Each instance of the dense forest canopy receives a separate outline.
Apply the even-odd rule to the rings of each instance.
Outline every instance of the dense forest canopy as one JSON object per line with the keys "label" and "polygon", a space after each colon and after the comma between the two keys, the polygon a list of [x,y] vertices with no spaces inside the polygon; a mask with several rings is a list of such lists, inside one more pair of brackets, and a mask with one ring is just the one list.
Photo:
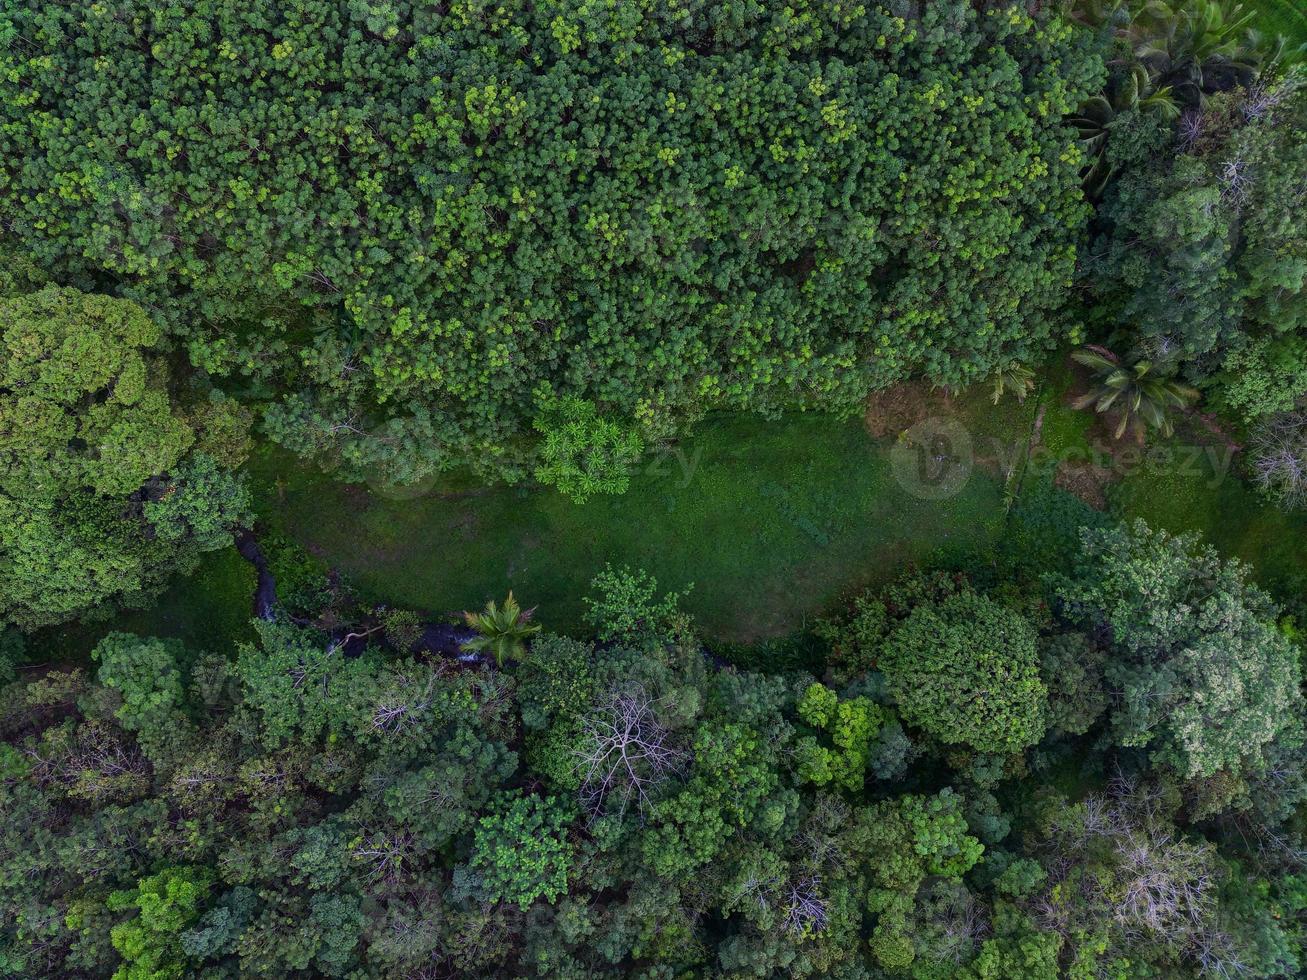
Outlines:
{"label": "dense forest canopy", "polygon": [[[1060,976],[1295,975],[1300,963],[1305,891],[1294,830],[1271,829],[1307,799],[1298,654],[1266,596],[1192,538],[1175,538],[1141,524],[1087,530],[1069,572],[1032,581],[992,565],[984,583],[959,573],[922,574],[854,599],[821,627],[833,654],[823,679],[797,669],[763,674],[710,661],[685,614],[648,577],[612,568],[593,583],[590,607],[598,643],[541,632],[512,601],[480,618],[484,638],[502,641],[481,667],[408,651],[416,642],[411,623],[383,618],[385,642],[359,654],[286,621],[260,625],[257,643],[206,653],[126,633],[110,633],[94,651],[95,674],[61,670],[2,691],[0,767],[0,894],[10,925],[0,963],[18,974],[143,976],[779,976],[1053,978]],[[942,654],[968,621],[985,655],[976,664]],[[1221,689],[1222,657],[1238,663],[1239,685]]]}
{"label": "dense forest canopy", "polygon": [[[1268,29],[1292,19],[1229,0],[1036,3],[806,0],[123,0],[89,3],[10,0],[0,14],[0,977],[182,977],[832,977],[869,980],[1299,977],[1307,973],[1307,560],[1274,578],[1214,547],[1180,521],[1131,520],[1129,489],[1152,481],[1161,514],[1206,507],[1207,528],[1269,512],[1294,534],[1307,522],[1307,46]],[[529,498],[585,515],[581,546],[544,558],[583,615],[565,626],[523,586],[522,557],[550,548],[529,526],[472,610],[419,608],[394,600],[410,565],[389,562],[380,508],[433,489],[470,519],[437,528],[424,569],[449,579],[455,551],[481,534],[517,534],[511,511]],[[774,556],[785,581],[747,582],[753,609],[785,589],[808,593],[810,614],[731,642],[695,623],[685,597],[698,587],[744,604],[731,534]],[[666,522],[690,495],[708,515],[679,546],[714,552],[717,582],[670,581],[611,560],[624,521]],[[350,515],[359,561],[383,566],[394,592],[358,589],[311,536],[281,519],[287,481],[314,467],[312,523]],[[712,445],[725,455],[793,453],[746,488],[695,477],[681,440],[712,410],[755,414]],[[238,598],[196,575],[185,635],[152,602],[208,555],[238,564]],[[837,449],[868,457],[844,469],[773,433],[781,413],[811,409],[815,427],[843,425]],[[1205,491],[1143,466],[1146,448],[1225,461]],[[982,506],[922,486],[924,468],[958,464],[984,487]],[[637,472],[649,452],[686,463],[680,497]],[[761,494],[787,524],[782,533],[731,518]],[[208,628],[194,596],[238,607],[239,633]],[[845,497],[894,532],[864,542]],[[603,508],[640,485],[633,509]]]}
{"label": "dense forest canopy", "polygon": [[0,216],[16,247],[63,282],[131,297],[156,313],[199,368],[273,397],[268,431],[296,451],[343,464],[348,474],[385,469],[400,483],[460,461],[507,473],[520,469],[538,399],[551,393],[588,398],[659,435],[710,408],[854,407],[871,387],[918,374],[959,385],[1036,356],[1055,336],[1087,211],[1079,193],[1080,151],[1066,117],[1101,81],[1101,58],[1067,23],[956,0],[900,5],[759,2],[577,4],[252,2],[51,4],[34,0],[6,7]]}

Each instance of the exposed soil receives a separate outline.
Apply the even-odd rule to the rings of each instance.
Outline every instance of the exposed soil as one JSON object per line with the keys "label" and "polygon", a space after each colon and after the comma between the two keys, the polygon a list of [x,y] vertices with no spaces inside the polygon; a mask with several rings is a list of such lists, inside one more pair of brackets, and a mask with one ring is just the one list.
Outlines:
{"label": "exposed soil", "polygon": [[933,416],[955,414],[953,397],[946,389],[932,388],[923,382],[905,382],[887,388],[872,392],[865,402],[864,424],[869,434],[876,439],[895,437],[918,422]]}
{"label": "exposed soil", "polygon": [[1069,492],[1091,507],[1101,511],[1107,508],[1106,488],[1118,477],[1111,469],[1091,464],[1074,464],[1063,461],[1057,465],[1054,476],[1054,485]]}

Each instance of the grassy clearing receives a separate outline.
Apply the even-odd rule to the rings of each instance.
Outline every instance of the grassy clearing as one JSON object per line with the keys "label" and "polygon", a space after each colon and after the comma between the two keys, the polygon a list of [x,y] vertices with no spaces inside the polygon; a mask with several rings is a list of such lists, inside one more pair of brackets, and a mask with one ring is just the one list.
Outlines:
{"label": "grassy clearing", "polygon": [[125,611],[106,621],[73,623],[40,631],[31,638],[30,646],[34,662],[85,662],[94,646],[109,631],[123,631],[180,639],[192,650],[228,651],[236,641],[252,636],[250,618],[255,577],[252,567],[237,554],[233,547],[205,556],[195,574],[175,580],[154,606],[144,610]]}
{"label": "grassy clearing", "polygon": [[[579,507],[551,490],[499,487],[463,495],[439,485],[417,499],[393,499],[370,488],[341,486],[296,466],[284,456],[270,454],[259,463],[264,474],[280,473],[281,485],[265,495],[268,523],[347,575],[366,599],[436,612],[475,607],[511,588],[524,603],[540,606],[539,618],[554,629],[578,630],[586,584],[605,562],[644,567],[668,590],[695,586],[683,603],[711,637],[741,641],[790,632],[852,585],[888,580],[910,562],[987,547],[999,535],[1003,519],[1002,488],[996,480],[978,471],[958,495],[944,502],[923,501],[902,490],[891,472],[888,447],[870,439],[859,421],[799,414],[776,422],[737,416],[716,417],[699,426],[673,453],[645,461],[625,496],[597,498]],[[978,415],[977,433],[995,426],[1010,433],[1009,422],[989,413]]]}
{"label": "grassy clearing", "polygon": [[[253,466],[266,544],[282,536],[346,577],[365,600],[439,615],[478,606],[512,588],[551,630],[579,631],[587,583],[606,562],[647,568],[668,591],[695,586],[682,603],[712,638],[741,644],[792,634],[848,589],[888,581],[911,565],[984,551],[1004,534],[1006,490],[1046,483],[1058,458],[1085,459],[1106,436],[1090,414],[1067,408],[1065,395],[1077,382],[1060,360],[1046,375],[1038,399],[991,405],[983,389],[955,399],[908,393],[903,426],[923,414],[955,416],[970,433],[977,464],[964,488],[951,499],[930,502],[904,490],[891,471],[891,440],[870,438],[862,422],[810,414],[769,421],[749,416],[719,415],[702,424],[671,452],[644,460],[627,494],[576,505],[552,490],[533,487],[483,487],[456,475],[418,493],[340,484],[277,450],[263,449]],[[1211,434],[1197,426],[1164,443],[1106,488],[1111,511],[1175,531],[1198,530],[1224,553],[1253,563],[1263,584],[1287,597],[1307,586],[1306,516],[1286,514],[1257,497],[1227,465]],[[37,638],[38,659],[80,660],[109,628],[178,637],[195,649],[221,649],[248,635],[253,571],[230,549],[208,557],[198,573],[174,584],[154,609],[121,615],[111,622],[46,631]],[[1020,481],[1008,478],[1008,468],[1021,463],[1036,416],[1042,445]]]}

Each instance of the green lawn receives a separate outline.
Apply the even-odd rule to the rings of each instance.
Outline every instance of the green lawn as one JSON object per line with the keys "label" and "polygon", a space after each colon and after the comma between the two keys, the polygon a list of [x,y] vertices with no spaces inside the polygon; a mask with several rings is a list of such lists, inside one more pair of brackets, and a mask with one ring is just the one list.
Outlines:
{"label": "green lawn", "polygon": [[[719,415],[698,426],[674,452],[645,460],[626,494],[575,505],[554,491],[532,486],[479,488],[469,479],[451,478],[418,491],[343,485],[275,449],[264,448],[252,464],[266,542],[283,535],[347,578],[364,600],[441,615],[479,606],[511,589],[553,630],[578,631],[587,583],[606,562],[647,568],[666,590],[692,589],[683,605],[714,639],[745,642],[792,633],[854,586],[886,582],[914,563],[983,551],[1002,534],[1005,518],[1003,464],[1020,459],[1037,410],[1045,448],[1056,455],[1088,448],[1090,416],[1060,404],[1072,380],[1064,367],[1053,367],[1037,403],[991,405],[982,390],[956,401],[951,410],[965,424],[980,462],[957,495],[937,503],[907,492],[893,476],[890,444],[870,438],[860,420],[801,413],[773,421],[750,416]],[[1211,441],[1201,430],[1171,439],[1172,463],[1141,466],[1107,490],[1113,512],[1175,530],[1199,530],[1224,553],[1254,563],[1262,583],[1283,594],[1301,593],[1307,580],[1307,517],[1287,515],[1259,498],[1230,471],[1221,480],[1206,452],[1188,463],[1183,445]],[[110,627],[178,637],[195,649],[221,649],[248,635],[252,570],[231,549],[208,557],[195,576],[176,582],[152,610],[123,614],[111,622],[44,631],[37,639],[38,659],[80,660]]]}
{"label": "green lawn", "polygon": [[85,662],[94,646],[105,633],[116,630],[180,639],[192,650],[226,651],[236,640],[251,636],[250,622],[255,575],[252,567],[239,556],[233,547],[204,556],[195,574],[175,580],[154,606],[144,610],[125,611],[106,621],[73,623],[40,631],[31,638],[30,646],[34,662]]}
{"label": "green lawn", "polygon": [[340,486],[276,453],[259,461],[260,472],[279,475],[283,485],[260,495],[270,505],[267,522],[346,574],[365,598],[437,613],[479,606],[511,588],[525,605],[539,605],[539,619],[552,629],[578,629],[586,585],[605,562],[644,567],[668,590],[694,588],[683,603],[708,635],[742,641],[792,631],[853,585],[887,580],[915,559],[985,547],[1000,533],[1003,517],[1001,486],[978,471],[958,494],[945,502],[924,501],[902,490],[891,473],[887,448],[869,438],[860,422],[809,414],[773,421],[737,416],[719,417],[699,425],[672,456],[649,460],[637,473],[627,494],[575,505],[551,489],[499,487],[464,496],[438,487],[412,499],[398,499],[365,487]]}
{"label": "green lawn", "polygon": [[[1173,531],[1198,531],[1226,557],[1236,557],[1253,566],[1256,580],[1285,598],[1301,596],[1307,583],[1307,514],[1288,513],[1265,501],[1234,472],[1222,473],[1219,451],[1203,444],[1203,455],[1191,460],[1189,451],[1179,451],[1187,443],[1183,436],[1171,442],[1177,449],[1177,463],[1170,467],[1144,467],[1109,490],[1113,512],[1126,517],[1142,517],[1151,524]],[[1217,452],[1215,466],[1208,451]]]}

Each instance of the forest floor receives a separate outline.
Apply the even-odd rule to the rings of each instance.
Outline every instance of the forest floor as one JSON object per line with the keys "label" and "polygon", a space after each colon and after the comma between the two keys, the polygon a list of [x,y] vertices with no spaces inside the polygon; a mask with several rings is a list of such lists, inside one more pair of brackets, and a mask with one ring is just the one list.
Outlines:
{"label": "forest floor", "polygon": [[[1238,477],[1237,443],[1197,417],[1184,420],[1170,440],[1114,442],[1094,417],[1067,404],[1080,381],[1060,359],[1031,399],[992,404],[983,386],[955,397],[909,385],[875,396],[862,420],[801,413],[774,420],[738,415],[710,416],[676,445],[646,458],[632,476],[629,492],[576,505],[553,490],[530,485],[483,487],[456,475],[413,488],[340,484],[282,452],[265,447],[253,462],[262,533],[284,537],[345,578],[365,602],[413,609],[433,617],[483,604],[511,589],[549,630],[580,631],[586,586],[605,563],[646,568],[666,591],[689,591],[682,603],[706,636],[740,644],[799,631],[847,590],[888,581],[913,565],[985,552],[1002,535],[1010,503],[1035,482],[1050,480],[1099,508],[1174,530],[1199,530],[1224,554],[1250,562],[1263,584],[1282,595],[1301,593],[1307,578],[1307,517],[1287,514],[1263,501]],[[39,643],[53,658],[78,660],[110,627],[177,637],[198,648],[219,649],[248,634],[254,571],[232,549],[209,556],[197,574],[177,582],[151,610],[122,614],[111,622],[48,630]],[[941,425],[951,452],[973,464],[942,492],[918,482],[914,438]]]}

